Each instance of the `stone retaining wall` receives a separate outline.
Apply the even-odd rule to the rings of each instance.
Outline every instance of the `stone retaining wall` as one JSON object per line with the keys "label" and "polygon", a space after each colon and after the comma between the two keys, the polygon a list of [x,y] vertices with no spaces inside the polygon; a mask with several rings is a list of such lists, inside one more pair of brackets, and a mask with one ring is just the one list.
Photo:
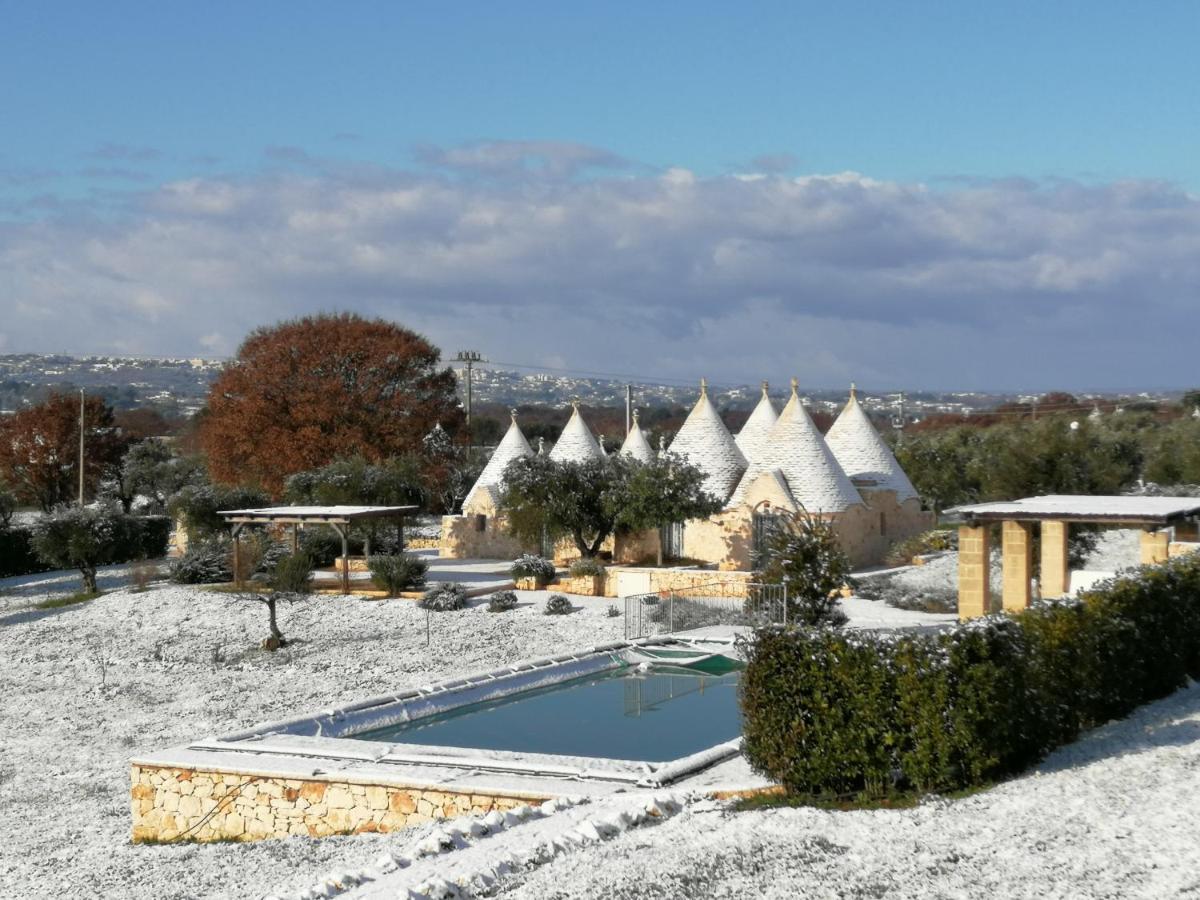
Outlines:
{"label": "stone retaining wall", "polygon": [[549,798],[498,796],[349,782],[285,779],[210,771],[133,765],[131,769],[132,838],[134,842],[235,840],[246,841],[295,835],[317,837],[335,834],[394,831],[434,819],[485,814],[493,810],[505,811],[527,803],[540,803]]}

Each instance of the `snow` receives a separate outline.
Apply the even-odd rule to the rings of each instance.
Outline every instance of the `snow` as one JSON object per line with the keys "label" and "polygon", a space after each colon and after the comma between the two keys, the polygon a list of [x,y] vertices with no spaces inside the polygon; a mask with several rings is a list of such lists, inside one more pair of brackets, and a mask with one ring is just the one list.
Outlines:
{"label": "snow", "polygon": [[1145,496],[1046,495],[1005,502],[993,502],[965,505],[945,510],[945,515],[965,515],[983,518],[1013,518],[1024,516],[1043,518],[1059,517],[1099,521],[1108,519],[1155,522],[1163,522],[1167,519],[1200,513],[1200,499],[1187,497]]}
{"label": "snow", "polygon": [[903,897],[1088,898],[1180,896],[1200,891],[1200,874],[1196,868],[1200,807],[1186,800],[1200,790],[1200,688],[1194,685],[1136,712],[1130,719],[1097,729],[1075,744],[1057,751],[1028,775],[960,800],[932,799],[913,809],[840,812],[803,808],[740,812],[713,802],[694,803],[661,825],[637,829],[533,868],[504,875],[496,889],[499,896],[521,900],[578,897]]}
{"label": "snow", "polygon": [[[129,567],[108,567],[100,578],[111,593],[91,602],[49,610],[21,609],[51,595],[77,590],[77,573],[54,573],[0,581],[0,693],[4,727],[0,738],[0,846],[4,847],[0,895],[27,897],[88,896],[142,898],[289,896],[349,873],[381,876],[356,887],[347,897],[382,884],[384,857],[406,857],[425,885],[454,873],[495,879],[478,889],[519,898],[672,896],[1161,897],[1200,889],[1195,867],[1200,808],[1184,800],[1200,791],[1200,688],[1192,686],[1053,754],[1035,773],[954,803],[937,799],[910,810],[840,812],[795,809],[734,813],[725,804],[692,800],[674,817],[652,817],[621,833],[586,828],[627,802],[635,808],[645,795],[617,793],[504,829],[475,834],[469,821],[435,822],[398,834],[200,845],[136,846],[129,844],[128,759],[163,748],[472,671],[622,639],[623,619],[605,615],[612,599],[571,597],[577,610],[568,616],[543,616],[544,592],[517,592],[521,605],[513,613],[487,614],[480,599],[464,611],[431,616],[431,645],[425,645],[425,613],[410,601],[319,596],[281,610],[281,629],[297,642],[273,655],[256,649],[266,630],[262,609],[203,589],[159,584],[141,595],[120,588]],[[852,599],[844,602],[854,625],[925,623],[939,618]],[[414,863],[418,844],[441,847],[456,826],[464,847]],[[720,766],[755,780],[741,759]],[[526,851],[559,841],[553,856]],[[903,572],[906,577],[931,577],[928,566]],[[496,865],[511,856],[511,872]]]}

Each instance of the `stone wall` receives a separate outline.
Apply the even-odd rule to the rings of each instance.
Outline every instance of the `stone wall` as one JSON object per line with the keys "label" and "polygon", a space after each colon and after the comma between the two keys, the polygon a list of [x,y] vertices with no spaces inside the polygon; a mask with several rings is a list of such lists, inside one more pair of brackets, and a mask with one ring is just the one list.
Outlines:
{"label": "stone wall", "polygon": [[537,553],[539,548],[523,544],[509,533],[503,516],[473,514],[442,517],[442,531],[438,546],[440,557],[462,559],[514,559],[525,553]]}
{"label": "stone wall", "polygon": [[500,796],[348,782],[287,779],[189,769],[136,766],[131,766],[132,835],[134,842],[235,840],[246,841],[293,835],[319,837],[336,834],[395,831],[431,820],[509,810],[525,803],[541,803],[549,797]]}

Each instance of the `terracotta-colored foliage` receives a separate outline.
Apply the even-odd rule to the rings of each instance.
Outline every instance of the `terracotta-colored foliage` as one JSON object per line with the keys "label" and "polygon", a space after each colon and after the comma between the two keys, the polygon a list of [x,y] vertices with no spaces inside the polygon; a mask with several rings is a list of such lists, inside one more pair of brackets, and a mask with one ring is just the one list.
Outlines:
{"label": "terracotta-colored foliage", "polygon": [[[22,410],[0,421],[0,480],[8,484],[24,502],[33,503],[48,511],[57,505],[72,501],[77,497],[78,487],[79,429],[80,401],[77,394],[53,393],[42,403]],[[127,444],[114,424],[113,410],[100,397],[90,396],[85,398],[85,493],[90,498],[103,474],[119,463]]]}
{"label": "terracotta-colored foliage", "polygon": [[373,461],[420,448],[422,437],[439,422],[453,434],[460,422],[453,371],[438,367],[440,351],[418,334],[383,320],[368,320],[352,314],[310,316],[254,331],[243,343],[236,358],[213,384],[200,430],[200,443],[207,455],[212,478],[227,484],[256,484],[279,496],[286,476],[356,455]]}

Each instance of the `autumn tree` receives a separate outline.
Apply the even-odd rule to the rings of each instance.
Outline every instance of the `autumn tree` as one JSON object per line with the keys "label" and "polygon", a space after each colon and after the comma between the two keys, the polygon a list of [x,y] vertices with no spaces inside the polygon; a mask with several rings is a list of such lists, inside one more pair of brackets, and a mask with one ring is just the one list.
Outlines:
{"label": "autumn tree", "polygon": [[[21,501],[38,505],[44,511],[74,500],[78,493],[79,468],[80,401],[77,395],[52,393],[41,403],[22,410],[0,422],[0,479],[8,484]],[[113,410],[100,397],[88,396],[84,402],[84,472],[85,494],[92,496],[99,482],[120,465],[126,443],[114,423]]]}
{"label": "autumn tree", "polygon": [[242,344],[235,360],[222,372],[211,389],[199,437],[215,481],[258,484],[278,496],[288,475],[318,468],[338,459],[360,457],[372,462],[421,448],[421,440],[438,422],[453,431],[460,421],[454,373],[439,365],[440,351],[420,335],[393,323],[344,313],[311,316],[256,330]]}

